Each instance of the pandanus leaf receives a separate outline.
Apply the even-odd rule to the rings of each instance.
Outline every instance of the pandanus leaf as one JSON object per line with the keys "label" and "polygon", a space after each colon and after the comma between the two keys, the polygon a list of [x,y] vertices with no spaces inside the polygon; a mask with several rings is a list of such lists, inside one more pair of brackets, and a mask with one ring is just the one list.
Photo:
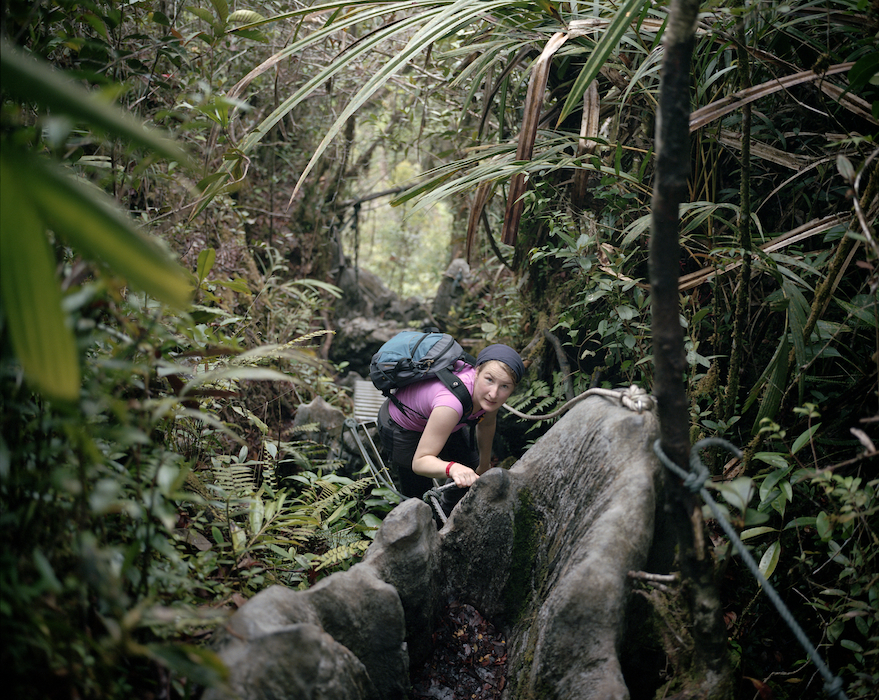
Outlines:
{"label": "pandanus leaf", "polygon": [[9,156],[9,150],[4,148],[0,154],[0,289],[7,327],[13,349],[29,382],[46,397],[73,402],[79,394],[80,372],[74,338],[62,310],[60,286],[55,276],[55,260],[45,234],[45,226],[28,195],[26,183],[19,177],[17,161]]}

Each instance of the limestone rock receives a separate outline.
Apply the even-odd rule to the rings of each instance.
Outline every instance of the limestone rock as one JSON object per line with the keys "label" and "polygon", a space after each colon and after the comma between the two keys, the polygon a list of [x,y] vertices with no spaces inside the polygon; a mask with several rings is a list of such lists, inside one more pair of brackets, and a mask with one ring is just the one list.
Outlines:
{"label": "limestone rock", "polygon": [[[635,413],[606,398],[593,396],[573,408],[509,471],[494,469],[483,475],[463,498],[444,527],[437,533],[430,507],[418,500],[407,500],[388,515],[363,561],[346,572],[334,574],[307,592],[291,592],[276,586],[259,594],[232,617],[228,633],[217,642],[220,655],[233,669],[233,687],[247,689],[244,699],[319,698],[404,698],[408,681],[406,649],[416,664],[428,653],[435,619],[448,595],[471,604],[508,634],[509,676],[505,699],[538,697],[569,700],[628,700],[619,658],[631,590],[626,572],[643,568],[651,553],[657,500],[664,476],[651,447],[659,429],[653,413]],[[327,654],[320,669],[339,669],[333,679],[314,671],[312,694],[292,690],[273,695],[252,680],[252,664],[267,670],[267,656],[275,643],[282,652],[271,656],[290,667],[276,672],[302,685],[307,675],[299,660]],[[293,642],[304,645],[290,661]]]}
{"label": "limestone rock", "polygon": [[310,436],[314,441],[328,445],[340,438],[345,417],[342,411],[326,402],[322,397],[318,396],[309,403],[300,405],[297,409],[293,422],[294,427],[312,424],[318,424],[318,432]]}
{"label": "limestone rock", "polygon": [[231,672],[230,694],[214,689],[207,689],[202,700],[258,699],[263,700],[289,698],[305,699],[360,700],[377,696],[368,693],[369,679],[363,664],[347,649],[318,627],[304,623],[277,628],[271,632],[228,647],[223,651],[222,658]]}
{"label": "limestone rock", "polygon": [[417,499],[408,499],[387,515],[374,541],[360,565],[368,565],[375,568],[381,578],[395,587],[400,597],[406,619],[406,637],[410,652],[410,662],[413,667],[422,663],[430,654],[432,628],[443,604],[439,557],[439,538],[430,506]]}
{"label": "limestone rock", "polygon": [[[408,656],[404,640],[405,626],[402,607],[395,589],[380,579],[372,567],[362,564],[334,574],[307,591],[295,591],[279,586],[273,586],[257,594],[232,616],[225,630],[214,643],[217,653],[231,671],[231,687],[243,700],[272,700],[314,698],[325,700],[391,700],[405,698],[408,685]],[[204,700],[220,700],[226,696],[214,690]]]}

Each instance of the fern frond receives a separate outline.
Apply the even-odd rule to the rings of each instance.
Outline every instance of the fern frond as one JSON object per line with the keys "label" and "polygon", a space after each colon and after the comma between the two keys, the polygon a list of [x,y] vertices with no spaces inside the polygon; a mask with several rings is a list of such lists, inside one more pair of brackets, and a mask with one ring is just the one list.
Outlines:
{"label": "fern frond", "polygon": [[233,497],[239,497],[253,493],[256,489],[254,470],[251,463],[234,463],[215,459],[212,470],[216,485],[224,492]]}
{"label": "fern frond", "polygon": [[317,484],[323,487],[319,499],[312,504],[312,512],[317,517],[328,511],[335,508],[340,502],[353,499],[373,485],[372,477],[365,477],[335,490],[337,485],[322,481]]}
{"label": "fern frond", "polygon": [[349,559],[357,557],[361,557],[371,544],[370,540],[359,540],[359,541],[334,548],[319,556],[317,566],[314,568],[319,571],[328,567],[338,565]]}

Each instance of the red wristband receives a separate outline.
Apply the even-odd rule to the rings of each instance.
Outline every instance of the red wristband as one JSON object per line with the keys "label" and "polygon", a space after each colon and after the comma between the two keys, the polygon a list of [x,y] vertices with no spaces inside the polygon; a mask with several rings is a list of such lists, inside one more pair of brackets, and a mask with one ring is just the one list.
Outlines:
{"label": "red wristband", "polygon": [[446,476],[450,478],[450,472],[451,466],[456,463],[453,461],[451,461],[447,464],[446,469]]}

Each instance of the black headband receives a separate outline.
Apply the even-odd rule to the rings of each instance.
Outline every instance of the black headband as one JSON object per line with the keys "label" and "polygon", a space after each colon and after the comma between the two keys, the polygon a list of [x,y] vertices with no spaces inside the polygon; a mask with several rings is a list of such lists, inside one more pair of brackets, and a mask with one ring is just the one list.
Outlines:
{"label": "black headband", "polygon": [[517,383],[520,381],[525,372],[525,368],[522,359],[516,351],[507,345],[501,344],[494,344],[487,347],[480,352],[477,358],[477,367],[491,360],[496,360],[502,362],[510,368]]}

